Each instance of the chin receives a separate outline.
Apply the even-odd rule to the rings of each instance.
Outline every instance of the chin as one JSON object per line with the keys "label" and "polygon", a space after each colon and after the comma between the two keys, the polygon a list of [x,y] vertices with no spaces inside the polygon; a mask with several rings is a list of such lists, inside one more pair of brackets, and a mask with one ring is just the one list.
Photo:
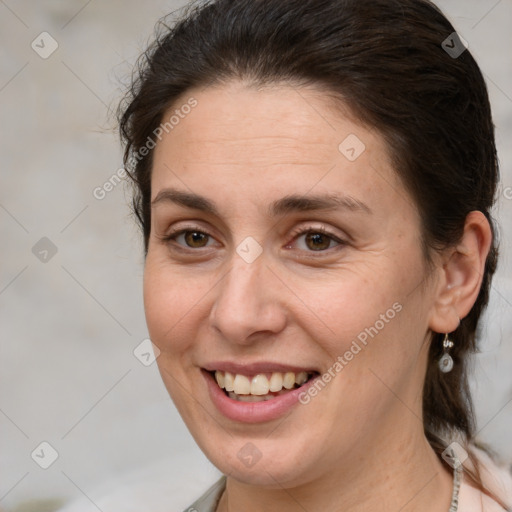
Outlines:
{"label": "chin", "polygon": [[294,487],[307,482],[314,477],[314,467],[319,467],[318,462],[322,457],[320,453],[314,457],[314,441],[309,442],[305,440],[300,441],[290,433],[287,439],[274,439],[256,438],[252,439],[246,435],[238,437],[223,433],[221,439],[213,441],[211,437],[205,440],[196,438],[200,447],[207,457],[222,473],[248,485],[255,485],[278,489]]}

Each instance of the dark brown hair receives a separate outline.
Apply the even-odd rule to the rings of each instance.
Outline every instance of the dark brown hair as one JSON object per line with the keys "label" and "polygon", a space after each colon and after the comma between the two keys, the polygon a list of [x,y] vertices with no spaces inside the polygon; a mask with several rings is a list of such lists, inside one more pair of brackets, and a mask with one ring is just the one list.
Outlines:
{"label": "dark brown hair", "polygon": [[[119,111],[121,137],[125,144],[124,162],[135,184],[133,207],[143,230],[146,252],[150,230],[150,190],[152,151],[141,157],[141,152],[164,119],[164,115],[188,90],[238,79],[257,86],[286,82],[296,85],[317,86],[338,98],[364,124],[375,128],[385,138],[397,172],[421,214],[426,261],[433,251],[454,245],[460,240],[467,214],[475,209],[483,212],[496,233],[490,211],[495,199],[498,171],[493,125],[486,86],[481,72],[469,50],[461,48],[453,27],[437,7],[427,0],[218,0],[189,6],[185,15],[170,27],[164,22],[154,42],[140,59],[130,91]],[[467,377],[468,354],[476,351],[476,332],[479,319],[488,302],[491,279],[498,261],[495,235],[486,263],[480,293],[472,309],[452,335],[454,367],[450,373],[440,373],[437,362],[442,353],[442,334],[433,333],[423,396],[424,430],[429,441],[439,455],[446,446],[446,441],[456,431],[470,441],[474,434],[473,412]],[[458,45],[460,56],[447,51],[446,39],[451,47]]]}

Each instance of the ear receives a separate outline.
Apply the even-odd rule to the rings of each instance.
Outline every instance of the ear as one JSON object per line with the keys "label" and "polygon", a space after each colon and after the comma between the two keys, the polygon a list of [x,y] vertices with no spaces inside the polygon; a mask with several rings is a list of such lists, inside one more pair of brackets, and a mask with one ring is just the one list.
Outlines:
{"label": "ear", "polygon": [[486,259],[492,242],[492,232],[488,220],[481,211],[472,211],[467,215],[462,239],[457,246],[447,249],[441,256],[439,271],[439,278],[436,286],[434,301],[430,314],[429,325],[433,332],[446,333],[452,332],[458,327],[460,320],[469,313],[477,298],[481,287]]}

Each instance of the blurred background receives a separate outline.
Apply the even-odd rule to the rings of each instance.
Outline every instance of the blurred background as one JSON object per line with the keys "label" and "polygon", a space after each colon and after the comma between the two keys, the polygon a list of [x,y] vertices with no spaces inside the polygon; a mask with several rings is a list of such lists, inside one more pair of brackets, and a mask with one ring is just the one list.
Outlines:
{"label": "blurred background", "polygon": [[[151,39],[156,20],[187,3],[161,0],[133,1],[67,0],[0,0],[0,88],[1,150],[0,225],[2,245],[0,261],[0,318],[1,340],[0,375],[0,511],[56,511],[66,504],[65,512],[92,511],[182,511],[220,475],[196,447],[169,398],[148,350],[142,299],[142,242],[129,209],[129,189],[113,177],[122,166],[121,152],[111,112],[119,100],[135,60]],[[505,459],[512,461],[512,147],[512,64],[509,57],[512,46],[512,0],[438,0],[439,5],[468,44],[486,77],[493,108],[502,173],[500,196],[495,213],[500,225],[501,261],[482,330],[482,353],[476,358],[473,385],[480,438],[492,445]]]}

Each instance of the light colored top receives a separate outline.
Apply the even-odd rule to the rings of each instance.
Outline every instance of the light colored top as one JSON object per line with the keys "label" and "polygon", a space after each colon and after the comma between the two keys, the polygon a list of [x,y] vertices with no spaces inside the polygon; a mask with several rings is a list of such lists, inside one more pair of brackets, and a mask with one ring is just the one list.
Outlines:
{"label": "light colored top", "polygon": [[[498,465],[483,451],[475,448],[474,453],[480,463],[481,478],[485,486],[503,501],[508,508],[504,508],[496,501],[470,485],[464,475],[464,471],[459,472],[460,480],[454,479],[454,489],[450,511],[467,512],[512,512],[512,475],[508,469]],[[226,485],[226,479],[224,475],[214,484],[197,500],[183,512],[215,512]]]}
{"label": "light colored top", "polygon": [[226,484],[226,478],[227,477],[223,476],[214,484],[197,500],[183,512],[215,512],[216,509],[221,496],[225,488]]}

